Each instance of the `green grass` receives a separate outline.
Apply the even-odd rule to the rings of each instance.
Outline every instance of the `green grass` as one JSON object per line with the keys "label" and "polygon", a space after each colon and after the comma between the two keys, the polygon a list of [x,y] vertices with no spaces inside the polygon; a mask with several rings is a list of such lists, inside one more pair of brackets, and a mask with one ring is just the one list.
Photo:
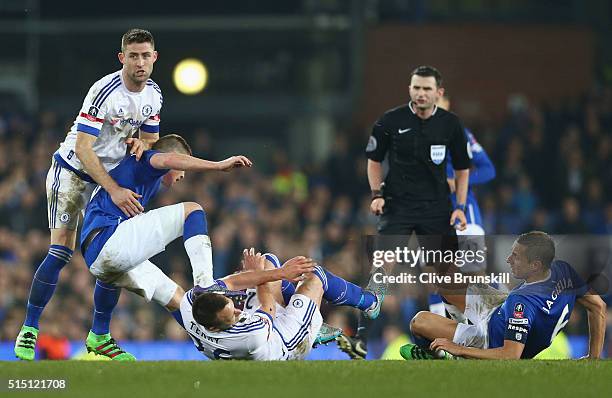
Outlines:
{"label": "green grass", "polygon": [[179,397],[187,396],[210,397],[285,397],[333,398],[342,397],[369,397],[374,398],[409,397],[539,397],[599,397],[612,396],[612,361],[587,362],[583,361],[350,361],[262,362],[217,361],[185,362],[149,362],[121,363],[92,361],[0,362],[0,396],[6,397],[27,395],[22,393],[6,393],[7,378],[32,379],[64,378],[68,383],[67,390],[60,392],[39,392],[27,394],[39,397],[48,396],[71,397]]}

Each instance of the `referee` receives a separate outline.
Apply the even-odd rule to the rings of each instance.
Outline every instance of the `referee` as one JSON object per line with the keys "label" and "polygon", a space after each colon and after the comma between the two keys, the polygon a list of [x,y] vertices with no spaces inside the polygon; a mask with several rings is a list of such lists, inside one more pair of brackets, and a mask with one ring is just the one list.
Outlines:
{"label": "referee", "polygon": [[[464,230],[466,226],[465,208],[471,155],[462,124],[456,115],[436,106],[437,99],[444,94],[441,74],[432,66],[420,66],[412,72],[409,90],[411,100],[408,104],[389,110],[375,123],[366,150],[368,179],[372,193],[371,212],[380,216],[378,231],[380,235],[410,235],[414,231],[418,235],[455,235],[455,222],[459,230]],[[453,208],[449,198],[450,192],[446,177],[446,164],[449,154],[455,170],[457,205]],[[383,172],[382,161],[388,156],[389,170],[383,185]]]}
{"label": "referee", "polygon": [[[466,228],[465,211],[471,154],[462,124],[456,115],[436,106],[438,100],[444,93],[441,74],[432,66],[421,66],[412,71],[409,90],[411,99],[409,103],[385,112],[374,125],[366,149],[368,179],[372,194],[371,211],[380,217],[377,232],[381,235],[411,235],[414,231],[420,239],[420,244],[430,249],[442,249],[456,238],[455,225],[460,231]],[[365,358],[367,353],[365,321],[360,316],[357,335],[353,337],[343,335],[338,338],[339,347],[353,359]],[[455,172],[457,205],[453,207],[447,182],[446,163],[450,154]],[[389,170],[383,183],[383,159],[388,158]]]}

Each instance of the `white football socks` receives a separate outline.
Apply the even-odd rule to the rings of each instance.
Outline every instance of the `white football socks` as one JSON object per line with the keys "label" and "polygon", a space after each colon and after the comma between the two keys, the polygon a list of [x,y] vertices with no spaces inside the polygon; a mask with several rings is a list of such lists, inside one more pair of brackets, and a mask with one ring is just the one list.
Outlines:
{"label": "white football socks", "polygon": [[185,241],[184,246],[191,262],[194,284],[203,287],[208,287],[214,283],[213,272],[212,247],[210,239],[208,235],[195,235]]}

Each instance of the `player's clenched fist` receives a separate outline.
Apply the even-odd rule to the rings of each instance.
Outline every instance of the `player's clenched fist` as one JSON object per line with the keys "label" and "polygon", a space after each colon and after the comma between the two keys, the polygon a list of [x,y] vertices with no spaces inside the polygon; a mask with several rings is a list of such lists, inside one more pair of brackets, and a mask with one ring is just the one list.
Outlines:
{"label": "player's clenched fist", "polygon": [[385,199],[381,197],[379,197],[372,200],[370,208],[372,213],[375,215],[381,215],[383,212],[383,208],[385,204]]}

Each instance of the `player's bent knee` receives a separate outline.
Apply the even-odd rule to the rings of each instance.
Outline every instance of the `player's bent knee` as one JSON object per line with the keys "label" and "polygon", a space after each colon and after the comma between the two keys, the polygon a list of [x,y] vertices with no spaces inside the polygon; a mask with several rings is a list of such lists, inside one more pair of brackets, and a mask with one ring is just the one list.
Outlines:
{"label": "player's bent knee", "polygon": [[305,274],[305,279],[300,282],[296,290],[296,293],[304,295],[312,299],[318,305],[320,305],[321,298],[323,295],[323,288],[322,283],[316,275],[312,273]]}
{"label": "player's bent knee", "polygon": [[410,328],[411,332],[420,335],[423,333],[426,327],[428,315],[429,315],[429,312],[425,311],[420,311],[414,316],[410,322]]}
{"label": "player's bent knee", "polygon": [[203,207],[199,204],[195,202],[185,202],[183,203],[184,209],[184,217],[186,218],[192,213],[199,210],[199,211],[203,211]]}
{"label": "player's bent knee", "polygon": [[323,290],[323,286],[321,281],[317,275],[311,272],[304,275],[304,280],[300,283],[306,285],[307,285],[311,288],[316,290],[320,289],[321,291]]}

